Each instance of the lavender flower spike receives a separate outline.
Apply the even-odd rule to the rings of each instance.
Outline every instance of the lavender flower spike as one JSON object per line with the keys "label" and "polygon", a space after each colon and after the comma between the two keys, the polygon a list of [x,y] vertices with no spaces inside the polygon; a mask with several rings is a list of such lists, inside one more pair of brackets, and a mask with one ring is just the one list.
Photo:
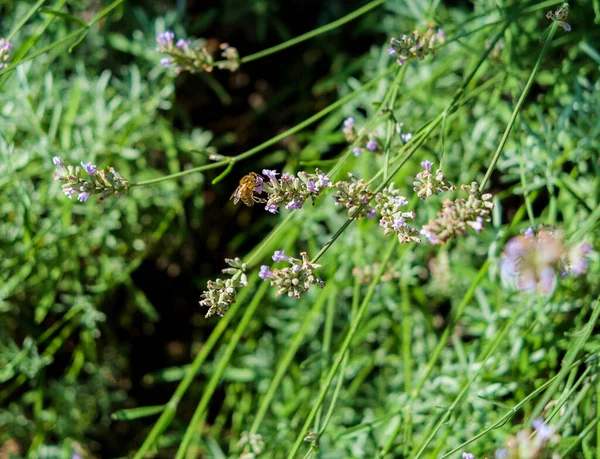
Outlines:
{"label": "lavender flower spike", "polygon": [[428,160],[426,160],[420,163],[420,164],[427,172],[431,172],[431,167],[434,163]]}
{"label": "lavender flower spike", "polygon": [[64,167],[64,164],[61,157],[57,156],[54,156],[53,159],[53,164],[60,167]]}
{"label": "lavender flower spike", "polygon": [[267,177],[270,179],[274,180],[278,180],[276,178],[276,176],[280,174],[275,171],[277,170],[273,170],[263,169],[262,173]]}

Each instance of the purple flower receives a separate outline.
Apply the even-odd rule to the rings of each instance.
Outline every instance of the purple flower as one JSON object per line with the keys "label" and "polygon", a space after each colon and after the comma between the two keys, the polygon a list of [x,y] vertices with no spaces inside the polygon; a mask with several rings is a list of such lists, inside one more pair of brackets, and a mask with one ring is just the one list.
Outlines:
{"label": "purple flower", "polygon": [[87,201],[90,195],[89,193],[84,191],[79,194],[78,199],[80,202],[84,202]]}
{"label": "purple flower", "polygon": [[322,173],[318,175],[319,179],[320,183],[321,182],[320,186],[325,187],[329,185],[329,179],[327,175],[323,173]]}
{"label": "purple flower", "polygon": [[188,40],[183,39],[179,39],[176,44],[176,46],[177,48],[182,50],[187,48],[190,44],[190,41]]}
{"label": "purple flower", "polygon": [[60,156],[54,156],[53,159],[53,164],[57,166],[64,167],[64,164]]}
{"label": "purple flower", "polygon": [[503,459],[507,457],[508,455],[508,451],[505,449],[500,449],[496,451],[495,456],[496,459]]}
{"label": "purple flower", "polygon": [[391,46],[389,46],[388,49],[388,54],[391,56],[393,56],[397,54],[397,51]]}
{"label": "purple flower", "polygon": [[545,442],[551,438],[555,431],[555,429],[544,422],[542,418],[538,418],[531,422],[538,435],[541,440]]}
{"label": "purple flower", "polygon": [[564,26],[563,27],[566,32],[570,32],[571,31],[571,27],[568,23],[564,23]]}
{"label": "purple flower", "polygon": [[280,174],[278,173],[274,170],[263,169],[262,172],[263,175],[272,180],[277,180],[276,176]]}
{"label": "purple flower", "polygon": [[406,58],[399,58],[398,60],[397,58],[397,62],[399,66],[403,66],[406,61]]}
{"label": "purple flower", "polygon": [[405,134],[401,134],[401,138],[404,143],[406,143],[410,141],[413,137],[413,134],[411,133],[407,133]]}
{"label": "purple flower", "polygon": [[71,187],[66,187],[68,188],[63,188],[63,191],[66,196],[70,199],[72,199],[75,194],[76,196],[77,192]]}
{"label": "purple flower", "polygon": [[286,205],[286,208],[291,210],[292,209],[301,209],[303,204],[304,203],[300,200],[294,199]]}
{"label": "purple flower", "polygon": [[175,35],[172,31],[166,31],[161,33],[156,36],[156,40],[159,45],[166,47],[170,45],[174,39]]}
{"label": "purple flower", "polygon": [[264,192],[263,184],[264,182],[262,177],[258,176],[257,175],[254,190],[255,193],[260,194]]}
{"label": "purple flower", "polygon": [[376,209],[375,208],[371,208],[367,214],[367,218],[370,219],[372,219],[376,217],[377,215]]}
{"label": "purple flower", "polygon": [[307,187],[310,192],[312,193],[316,193],[317,191],[314,181],[310,180],[307,183]]}
{"label": "purple flower", "polygon": [[81,162],[81,164],[85,171],[90,175],[94,174],[95,173],[97,168],[96,165],[95,165],[90,162],[85,163]]}
{"label": "purple flower", "polygon": [[168,68],[172,63],[172,59],[167,57],[160,59],[160,63],[164,68]]}
{"label": "purple flower", "polygon": [[266,280],[269,278],[274,278],[273,274],[270,269],[268,265],[262,265],[260,268],[259,273],[258,275],[261,279]]}
{"label": "purple flower", "polygon": [[405,223],[405,219],[402,217],[398,217],[394,219],[393,225],[392,225],[394,229],[398,229],[403,227]]}
{"label": "purple flower", "polygon": [[379,222],[379,225],[384,228],[387,228],[388,224],[387,226],[387,220],[385,218],[381,218]]}
{"label": "purple flower", "polygon": [[289,258],[284,252],[283,250],[277,250],[279,251],[275,251],[272,257],[273,261],[277,262],[282,261],[287,261]]}
{"label": "purple flower", "polygon": [[529,227],[523,233],[525,238],[530,238],[534,237],[535,233],[533,227]]}
{"label": "purple flower", "polygon": [[462,454],[462,459],[475,459],[475,457],[472,453],[464,452]]}
{"label": "purple flower", "polygon": [[293,176],[286,172],[282,174],[281,179],[280,179],[282,183],[287,183],[292,181],[293,180]]}
{"label": "purple flower", "polygon": [[358,147],[356,147],[352,150],[354,155],[354,156],[358,157],[358,155],[359,157],[362,151],[362,148]]}
{"label": "purple flower", "polygon": [[345,119],[343,123],[344,127],[350,129],[355,126],[355,121],[353,117],[349,117]]}
{"label": "purple flower", "polygon": [[399,206],[403,206],[408,204],[407,198],[403,196],[399,196],[394,198],[394,203]]}
{"label": "purple flower", "polygon": [[264,209],[273,214],[277,214],[278,212],[278,206],[274,204],[267,204]]}
{"label": "purple flower", "polygon": [[483,218],[480,216],[478,216],[474,222],[467,222],[475,231],[475,232],[479,234],[483,229]]}
{"label": "purple flower", "polygon": [[296,273],[300,271],[301,270],[301,266],[298,264],[294,264],[292,268],[292,271]]}
{"label": "purple flower", "polygon": [[426,160],[420,163],[420,164],[427,172],[431,172],[431,167],[434,163],[428,160]]}
{"label": "purple flower", "polygon": [[376,150],[377,148],[377,141],[373,139],[372,139],[367,142],[366,147],[368,150],[372,152]]}

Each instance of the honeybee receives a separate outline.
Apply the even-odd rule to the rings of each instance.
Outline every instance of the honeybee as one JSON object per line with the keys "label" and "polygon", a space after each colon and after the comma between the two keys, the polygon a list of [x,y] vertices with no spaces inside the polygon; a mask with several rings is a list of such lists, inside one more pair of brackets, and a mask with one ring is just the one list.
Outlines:
{"label": "honeybee", "polygon": [[238,186],[233,193],[230,199],[233,199],[233,203],[236,204],[241,200],[245,205],[252,207],[255,202],[263,202],[265,201],[254,194],[255,190],[262,182],[261,177],[257,173],[251,172],[248,174],[241,178]]}

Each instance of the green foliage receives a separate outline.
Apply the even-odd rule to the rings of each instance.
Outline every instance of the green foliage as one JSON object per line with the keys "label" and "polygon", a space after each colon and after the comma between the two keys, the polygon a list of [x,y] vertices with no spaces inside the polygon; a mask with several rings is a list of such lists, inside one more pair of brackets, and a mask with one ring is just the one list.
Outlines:
{"label": "green foliage", "polygon": [[[477,1],[471,9],[434,2],[374,1],[346,25],[338,24],[241,59],[242,65],[261,58],[275,69],[278,58],[309,38],[346,27],[372,45],[363,55],[346,48],[332,55],[325,74],[317,81],[307,79],[316,100],[335,93],[329,106],[295,127],[284,126],[262,145],[245,145],[237,155],[210,158],[212,134],[193,125],[171,78],[158,65],[153,36],[169,27],[185,37],[180,8],[155,19],[151,10],[114,10],[115,28],[93,28],[70,55],[59,45],[5,74],[0,99],[2,122],[0,142],[0,314],[0,456],[15,447],[23,456],[66,457],[77,451],[85,457],[113,453],[111,435],[122,426],[135,434],[116,448],[120,455],[168,457],[457,457],[464,451],[489,458],[515,434],[522,441],[534,419],[542,417],[562,438],[549,449],[565,457],[593,457],[598,454],[598,326],[600,288],[598,259],[600,90],[594,2],[580,2],[569,11],[570,34],[543,16],[559,4]],[[132,365],[128,341],[118,329],[133,333],[132,317],[139,312],[147,335],[159,330],[171,307],[146,296],[147,286],[132,279],[145,260],[169,256],[185,245],[190,229],[210,234],[203,193],[218,192],[220,219],[231,217],[225,202],[244,170],[326,171],[334,182],[352,173],[368,181],[373,192],[391,181],[407,198],[419,228],[435,218],[445,200],[465,196],[454,190],[421,201],[412,190],[421,160],[432,160],[452,184],[484,183],[495,204],[490,225],[444,244],[402,244],[367,217],[355,220],[328,195],[275,217],[258,204],[252,216],[239,211],[239,234],[225,246],[225,258],[240,257],[235,273],[248,275],[248,285],[226,284],[238,291],[223,318],[199,319],[207,310],[195,305],[191,336],[177,336],[186,356],[169,367],[149,370],[142,382],[162,396],[142,404],[130,392]],[[534,225],[562,228],[568,247],[586,241],[594,246],[586,275],[558,279],[550,294],[515,291],[502,274],[503,251],[509,238]],[[71,164],[90,161],[115,168],[134,185],[126,196],[98,203],[69,201],[51,179],[53,155]],[[301,251],[321,266],[314,274],[327,283],[323,289],[313,284],[299,299],[275,295],[275,288],[257,278],[258,265],[271,263],[275,249],[300,259]],[[76,31],[87,8],[74,6],[33,16],[12,39],[21,45],[51,19],[33,48],[48,46]],[[444,28],[447,40],[424,59],[391,66],[385,39],[415,30],[425,33],[431,23]],[[340,126],[349,115],[382,145],[380,152],[351,153],[361,138],[348,145]],[[279,16],[263,24],[270,2],[260,2],[227,18],[233,23],[257,16],[259,42],[272,26],[289,39]],[[226,104],[236,100],[222,74],[194,74],[202,90]],[[200,300],[205,273],[191,272]],[[396,122],[414,137],[406,142],[397,141]],[[125,64],[105,67],[109,55],[116,52]],[[29,11],[20,5],[9,20],[15,23]],[[203,30],[216,17],[213,10],[195,30]],[[223,133],[214,142],[229,147],[231,138]],[[280,109],[267,103],[263,117]],[[217,278],[225,260],[209,274]]]}

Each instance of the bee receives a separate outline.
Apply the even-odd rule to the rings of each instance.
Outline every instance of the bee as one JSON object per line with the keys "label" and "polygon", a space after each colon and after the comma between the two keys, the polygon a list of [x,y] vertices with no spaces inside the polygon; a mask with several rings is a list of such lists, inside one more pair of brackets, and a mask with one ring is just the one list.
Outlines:
{"label": "bee", "polygon": [[252,207],[255,202],[264,202],[264,200],[254,195],[255,190],[262,182],[262,178],[256,173],[252,172],[240,179],[239,185],[235,190],[230,198],[233,199],[233,203],[236,204],[241,200],[245,205]]}

